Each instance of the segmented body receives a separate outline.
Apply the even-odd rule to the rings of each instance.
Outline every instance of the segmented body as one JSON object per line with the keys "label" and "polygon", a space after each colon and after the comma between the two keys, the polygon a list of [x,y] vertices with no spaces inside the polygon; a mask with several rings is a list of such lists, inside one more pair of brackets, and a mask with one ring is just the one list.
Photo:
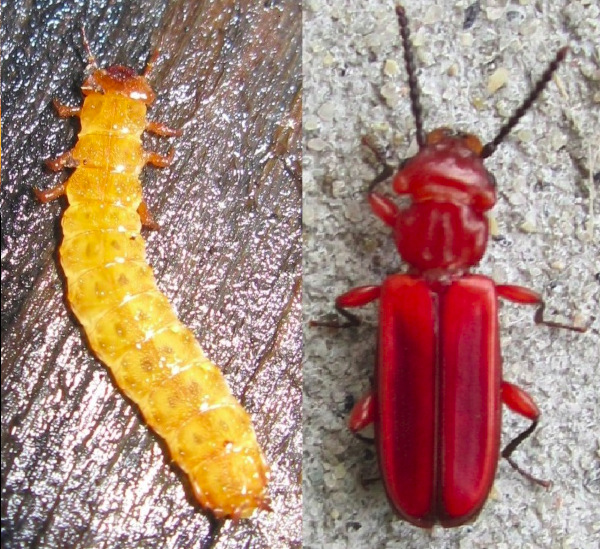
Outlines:
{"label": "segmented body", "polygon": [[84,85],[85,102],[78,113],[73,109],[66,114],[81,116],[81,131],[74,149],[56,161],[59,165],[50,167],[77,166],[64,188],[69,204],[62,219],[63,239],[60,249],[60,261],[66,277],[70,306],[84,328],[91,348],[111,371],[120,389],[139,406],[147,422],[166,442],[173,459],[189,477],[198,502],[219,517],[249,517],[256,508],[268,509],[266,490],[268,470],[248,415],[231,393],[219,368],[206,357],[192,332],[179,321],[168,300],[158,289],[152,270],[146,261],[144,240],[140,236],[142,193],[139,175],[146,162],[157,163],[158,155],[142,150],[141,135],[146,128],[161,135],[174,135],[175,131],[146,121],[147,103],[154,99],[152,91],[140,100],[140,89],[147,84],[144,77],[123,66],[94,71]]}

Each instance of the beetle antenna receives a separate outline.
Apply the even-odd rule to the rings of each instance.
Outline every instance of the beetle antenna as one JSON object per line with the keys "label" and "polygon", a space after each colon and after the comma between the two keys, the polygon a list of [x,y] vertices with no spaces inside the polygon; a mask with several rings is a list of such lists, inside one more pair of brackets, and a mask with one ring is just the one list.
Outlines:
{"label": "beetle antenna", "polygon": [[405,63],[408,76],[412,112],[414,116],[417,134],[417,142],[421,150],[425,145],[425,135],[423,129],[423,112],[420,100],[420,92],[416,72],[415,61],[410,42],[410,33],[407,16],[403,6],[397,4],[396,10],[403,46]]}
{"label": "beetle antenna", "polygon": [[553,74],[567,55],[569,49],[567,45],[558,51],[554,59],[549,65],[529,95],[521,105],[514,113],[500,130],[494,139],[485,145],[480,154],[481,159],[487,158],[493,154],[498,146],[510,132],[528,110],[545,88],[550,81]]}

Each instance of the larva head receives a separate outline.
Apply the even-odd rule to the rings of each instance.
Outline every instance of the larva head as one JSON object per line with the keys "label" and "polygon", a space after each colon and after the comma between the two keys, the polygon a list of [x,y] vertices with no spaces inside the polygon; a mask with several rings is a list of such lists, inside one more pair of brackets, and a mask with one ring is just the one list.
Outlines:
{"label": "larva head", "polygon": [[150,104],[155,100],[156,96],[154,92],[148,83],[145,75],[139,75],[132,69],[128,67],[120,65],[114,65],[104,69],[96,68],[84,82],[82,86],[82,91],[84,95],[88,95],[92,93],[114,93],[122,95],[132,99],[141,101],[146,104]]}

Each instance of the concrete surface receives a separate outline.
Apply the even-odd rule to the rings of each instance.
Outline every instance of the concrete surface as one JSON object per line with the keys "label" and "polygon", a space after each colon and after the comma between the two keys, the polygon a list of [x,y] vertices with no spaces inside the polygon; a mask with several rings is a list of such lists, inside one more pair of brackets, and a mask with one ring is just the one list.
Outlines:
{"label": "concrete surface", "polygon": [[[501,333],[506,379],[519,384],[533,395],[543,413],[539,430],[514,456],[531,473],[555,482],[549,491],[532,485],[502,462],[488,503],[475,523],[457,529],[422,531],[399,520],[389,509],[381,482],[364,482],[379,476],[373,447],[354,438],[345,426],[351,404],[369,388],[375,356],[376,305],[358,311],[365,321],[360,327],[338,332],[321,328],[305,328],[304,377],[304,545],[308,548],[429,548],[597,547],[600,536],[600,382],[598,377],[600,312],[599,178],[600,164],[600,11],[598,1],[554,2],[512,1],[484,2],[471,28],[463,29],[470,0],[430,2],[419,0],[406,4],[415,46],[427,130],[446,125],[477,132],[485,142],[493,137],[508,115],[516,108],[559,47],[569,43],[573,52],[539,101],[486,165],[497,176],[500,197],[493,214],[496,237],[476,272],[492,276],[498,283],[515,283],[536,289],[546,297],[550,316],[583,323],[596,316],[585,335],[533,325],[531,309],[506,304],[501,311]],[[365,200],[367,184],[376,172],[359,140],[365,133],[390,146],[390,159],[395,162],[415,151],[414,129],[393,2],[306,0],[304,6],[304,308],[306,321],[332,313],[334,297],[354,286],[380,283],[387,274],[402,268],[387,227],[372,215]],[[527,424],[507,412],[503,418],[503,444]],[[504,87],[489,92],[490,77],[498,68],[508,71]]]}

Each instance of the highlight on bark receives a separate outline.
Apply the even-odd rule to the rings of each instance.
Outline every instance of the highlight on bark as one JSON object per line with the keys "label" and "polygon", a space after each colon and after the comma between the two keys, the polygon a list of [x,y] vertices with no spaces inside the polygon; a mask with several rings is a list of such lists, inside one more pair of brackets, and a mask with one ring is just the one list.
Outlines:
{"label": "highlight on bark", "polygon": [[152,271],[146,260],[144,239],[140,236],[141,227],[159,228],[143,200],[139,176],[145,164],[166,168],[173,161],[173,150],[166,157],[143,149],[141,139],[144,130],[166,137],[181,135],[180,131],[146,118],[147,106],[154,101],[155,95],[146,78],[159,52],[154,52],[141,76],[129,67],[115,65],[102,69],[98,65],[83,31],[83,42],[88,58],[87,77],[82,85],[83,107],[69,107],[54,101],[59,117],[80,117],[81,129],[75,148],[46,163],[49,169],[75,168],[67,182],[45,191],[35,190],[37,198],[45,203],[65,194],[69,204],[62,218],[63,239],[60,249],[60,260],[67,282],[67,298],[74,313],[84,329],[93,352],[110,370],[120,390],[138,405],[147,423],[165,440],[172,458],[188,476],[198,503],[217,517],[244,518],[251,516],[256,509],[270,510],[266,488],[269,471],[248,414],[231,393],[220,369],[205,356],[193,333],[178,320],[167,298],[159,291]]}

